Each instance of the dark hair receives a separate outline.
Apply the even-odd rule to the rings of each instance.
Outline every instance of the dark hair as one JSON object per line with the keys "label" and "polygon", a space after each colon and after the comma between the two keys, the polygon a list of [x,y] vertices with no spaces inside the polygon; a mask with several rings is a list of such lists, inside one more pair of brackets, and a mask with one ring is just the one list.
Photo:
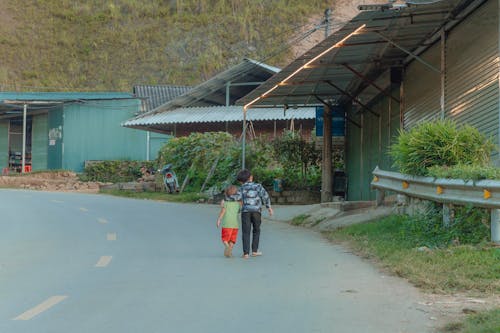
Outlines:
{"label": "dark hair", "polygon": [[237,180],[242,183],[244,183],[248,181],[251,175],[251,172],[247,169],[242,169],[237,175]]}
{"label": "dark hair", "polygon": [[225,191],[225,195],[228,197],[235,195],[238,191],[238,187],[234,185],[229,185],[226,189]]}

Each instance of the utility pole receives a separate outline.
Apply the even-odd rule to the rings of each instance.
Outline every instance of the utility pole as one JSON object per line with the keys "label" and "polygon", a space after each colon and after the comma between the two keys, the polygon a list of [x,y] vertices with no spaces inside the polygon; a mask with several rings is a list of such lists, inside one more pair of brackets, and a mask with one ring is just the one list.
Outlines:
{"label": "utility pole", "polygon": [[330,8],[327,8],[324,12],[324,16],[325,16],[324,20],[325,24],[325,39],[330,35],[331,25],[330,27],[331,19],[330,21],[331,12],[332,12]]}

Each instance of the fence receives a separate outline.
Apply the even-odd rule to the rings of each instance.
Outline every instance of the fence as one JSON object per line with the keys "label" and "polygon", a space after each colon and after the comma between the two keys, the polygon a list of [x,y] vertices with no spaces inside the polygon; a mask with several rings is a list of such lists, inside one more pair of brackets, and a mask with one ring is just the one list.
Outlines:
{"label": "fence", "polygon": [[385,171],[376,167],[373,172],[374,177],[371,183],[372,188],[377,189],[377,204],[380,205],[384,201],[386,191],[392,191],[412,198],[416,198],[438,202],[444,204],[446,209],[443,209],[443,217],[444,221],[450,221],[448,205],[464,205],[471,204],[476,207],[480,207],[490,209],[491,213],[491,241],[500,244],[500,181],[487,180],[473,181],[472,180],[466,181],[458,179],[445,179],[430,177],[411,176],[389,171]]}

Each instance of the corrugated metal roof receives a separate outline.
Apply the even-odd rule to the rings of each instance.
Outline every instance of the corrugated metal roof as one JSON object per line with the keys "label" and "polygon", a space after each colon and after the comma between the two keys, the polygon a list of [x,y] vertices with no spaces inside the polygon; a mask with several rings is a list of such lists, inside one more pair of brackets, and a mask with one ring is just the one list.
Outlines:
{"label": "corrugated metal roof", "polygon": [[[156,114],[146,117],[129,120],[121,125],[128,127],[144,127],[161,124],[175,124],[198,123],[221,122],[243,122],[243,108],[240,106],[231,106],[227,107],[221,106],[213,106],[211,107],[200,107],[180,108],[170,111]],[[283,109],[273,108],[265,108],[253,110],[247,113],[247,119],[253,121],[268,121],[279,120],[302,119],[315,119],[315,108],[308,108],[287,109],[285,113]]]}
{"label": "corrugated metal roof", "polygon": [[[458,21],[463,18],[465,8],[485,1],[463,0],[445,0],[425,5],[413,5],[399,10],[365,11],[360,13],[339,30],[318,44],[294,61],[280,72],[243,98],[237,101],[236,105],[246,105],[252,102],[252,107],[288,105],[313,105],[321,103],[320,100],[327,100],[332,103],[344,104],[350,101],[368,87],[374,88],[373,82],[391,67],[401,67],[412,59],[404,50],[420,53],[433,42],[432,38],[441,28]],[[439,79],[438,72],[435,78]],[[354,33],[361,26],[360,30]]]}
{"label": "corrugated metal roof", "polygon": [[[200,106],[212,106],[217,105],[222,106],[226,106],[226,89],[228,82],[230,85],[230,94],[229,105],[234,105],[235,101],[244,96],[254,89],[259,84],[265,81],[280,70],[279,69],[251,59],[244,59],[242,62],[216,75],[210,79],[202,83],[185,93],[162,105],[151,112],[154,113],[167,111],[181,107]],[[257,83],[250,85],[244,85],[249,83]]]}
{"label": "corrugated metal roof", "polygon": [[192,86],[183,86],[161,85],[136,85],[133,89],[134,95],[144,100],[146,109],[144,110],[147,112],[152,110],[183,94],[192,89]]}
{"label": "corrugated metal roof", "polygon": [[[89,104],[93,101],[120,100],[131,100],[132,105],[138,108],[138,99],[129,93],[115,92],[0,92],[0,117],[7,118],[17,117],[22,114],[24,104],[27,104],[27,110],[28,114],[40,112],[47,112],[58,108],[65,103],[85,103]],[[109,108],[112,106],[105,106],[100,104],[99,108]]]}
{"label": "corrugated metal roof", "polygon": [[57,101],[80,100],[91,100],[114,99],[125,99],[134,98],[133,94],[120,92],[0,92],[0,101],[10,100],[11,101]]}

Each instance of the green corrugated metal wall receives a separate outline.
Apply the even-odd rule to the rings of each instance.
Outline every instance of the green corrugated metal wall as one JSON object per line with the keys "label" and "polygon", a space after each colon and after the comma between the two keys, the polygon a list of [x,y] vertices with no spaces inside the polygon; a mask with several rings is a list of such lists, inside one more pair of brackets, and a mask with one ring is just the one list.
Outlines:
{"label": "green corrugated metal wall", "polygon": [[48,146],[49,142],[48,133],[48,114],[40,114],[32,117],[32,171],[41,170],[46,170],[48,167]]}
{"label": "green corrugated metal wall", "polygon": [[490,1],[476,11],[459,26],[450,32],[447,41],[448,55],[447,59],[446,90],[446,117],[453,119],[460,123],[467,123],[476,127],[485,134],[495,138],[495,142],[498,142],[499,119],[499,48],[498,15],[499,10],[497,1]]}
{"label": "green corrugated metal wall", "polygon": [[[409,128],[413,127],[420,122],[435,119],[440,117],[441,104],[440,106],[441,89],[440,74],[431,70],[423,64],[417,61],[413,61],[405,70],[404,81],[404,101],[405,105],[404,122],[404,128]],[[428,50],[425,54],[421,55],[422,59],[439,69],[440,67],[440,45],[438,42]]]}
{"label": "green corrugated metal wall", "polygon": [[[455,119],[458,123],[467,123],[476,127],[482,132],[498,141],[499,121],[499,44],[498,1],[488,1],[447,34],[446,45],[445,118]],[[405,110],[404,117],[404,128],[411,128],[419,122],[441,117],[440,105],[441,88],[440,83],[440,74],[433,72],[417,61],[413,61],[406,69],[404,81]],[[436,67],[440,69],[440,42],[438,42],[421,56]]]}
{"label": "green corrugated metal wall", "polygon": [[82,103],[65,104],[64,113],[64,130],[63,139],[64,145],[63,168],[82,172],[85,160],[112,160],[116,159],[133,160],[146,160],[146,132],[126,128],[119,126],[122,122],[133,117],[140,106],[140,101],[135,99],[123,99],[121,100],[111,100],[89,101]]}
{"label": "green corrugated metal wall", "polygon": [[[360,169],[363,167],[362,162],[363,146],[361,142],[362,129],[349,122],[346,129],[347,133],[346,138],[346,168],[348,184],[347,197],[348,200],[361,200],[363,191],[362,182],[362,173]],[[355,122],[360,125],[362,124],[361,115],[351,115],[350,118]]]}
{"label": "green corrugated metal wall", "polygon": [[161,147],[169,140],[171,136],[161,134],[153,132],[151,132],[150,135],[150,159],[153,160],[157,158],[158,157],[158,153]]}
{"label": "green corrugated metal wall", "polygon": [[[385,96],[381,96],[369,107],[381,117],[377,117],[363,109],[361,114],[350,118],[363,127],[360,129],[349,121],[347,127],[348,139],[347,144],[346,161],[348,180],[348,200],[354,201],[375,199],[375,192],[370,189],[370,185],[372,178],[372,171],[377,166],[385,170],[392,170],[392,163],[388,154],[388,148],[392,143],[399,129],[399,103]],[[399,87],[394,87],[392,91],[393,96],[398,96],[399,92]]]}
{"label": "green corrugated metal wall", "polygon": [[48,147],[47,168],[53,170],[62,169],[62,162],[63,146],[62,142],[63,128],[63,107],[61,106],[57,108],[52,110],[48,114],[48,137],[49,143]]}
{"label": "green corrugated metal wall", "polygon": [[4,121],[0,121],[0,166],[2,169],[9,166],[8,165],[9,155],[8,138],[9,122],[8,120],[2,120]]}

